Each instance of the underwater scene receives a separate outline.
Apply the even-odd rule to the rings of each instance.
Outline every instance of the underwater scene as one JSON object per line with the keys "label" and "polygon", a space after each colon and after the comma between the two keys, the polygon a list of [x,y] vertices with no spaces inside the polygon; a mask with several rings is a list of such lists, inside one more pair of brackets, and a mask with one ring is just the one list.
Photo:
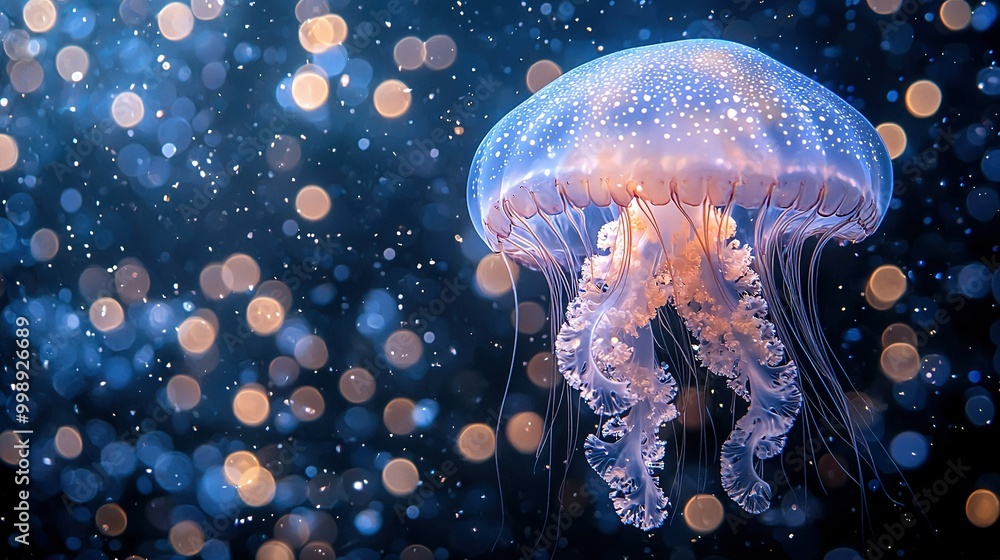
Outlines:
{"label": "underwater scene", "polygon": [[1,558],[72,560],[455,560],[471,558],[635,560],[1000,558],[1000,474],[995,402],[1000,396],[1000,80],[997,2],[958,0],[553,0],[0,0],[0,394]]}

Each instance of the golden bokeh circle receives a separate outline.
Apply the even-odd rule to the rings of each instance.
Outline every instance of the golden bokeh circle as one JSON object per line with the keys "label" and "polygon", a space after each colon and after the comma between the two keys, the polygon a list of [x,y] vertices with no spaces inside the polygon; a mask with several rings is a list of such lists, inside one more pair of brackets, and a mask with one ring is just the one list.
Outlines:
{"label": "golden bokeh circle", "polygon": [[160,32],[163,37],[171,41],[179,41],[184,39],[189,36],[193,29],[195,20],[193,12],[188,5],[180,2],[173,2],[166,5],[157,15],[157,21]]}
{"label": "golden bokeh circle", "polygon": [[57,431],[54,441],[57,453],[65,459],[74,459],[82,453],[83,447],[83,441],[80,433],[75,427],[69,426],[61,426]]}
{"label": "golden bokeh circle", "polygon": [[376,88],[373,94],[373,102],[378,113],[384,117],[389,118],[399,117],[407,111],[410,106],[412,98],[411,92],[408,86],[400,80],[390,79],[379,84]]}
{"label": "golden bokeh circle", "polygon": [[938,111],[942,100],[942,94],[940,88],[933,82],[929,80],[918,80],[909,86],[905,94],[905,104],[909,112],[914,116],[922,118],[930,117]]}
{"label": "golden bokeh circle", "polygon": [[247,307],[247,322],[252,331],[256,334],[264,336],[273,334],[279,330],[283,324],[285,313],[284,307],[276,300],[269,297],[263,296],[261,297],[256,297],[250,301]]}
{"label": "golden bokeh circle", "polygon": [[361,404],[371,399],[375,392],[376,388],[376,384],[373,376],[365,368],[351,368],[342,374],[339,381],[339,389],[342,396],[348,401],[354,404]]}
{"label": "golden bokeh circle", "polygon": [[127,526],[127,515],[124,509],[116,503],[108,503],[99,507],[95,514],[95,523],[99,531],[105,535],[113,537],[121,535],[125,530]]}
{"label": "golden bokeh circle", "polygon": [[529,69],[526,76],[526,81],[528,89],[533,93],[537,92],[546,85],[562,75],[562,70],[557,64],[550,60],[542,60],[534,63]]}
{"label": "golden bokeh circle", "polygon": [[299,190],[296,196],[295,205],[297,213],[306,220],[311,221],[318,221],[323,219],[329,212],[331,208],[331,199],[326,190],[321,187],[314,185],[308,185]]}
{"label": "golden bokeh circle", "polygon": [[538,448],[543,436],[544,428],[544,421],[539,415],[533,412],[527,411],[518,413],[511,417],[506,426],[506,435],[508,440],[515,449],[521,453],[528,454],[534,454]]}
{"label": "golden bokeh circle", "polygon": [[481,462],[485,461],[493,456],[496,448],[496,439],[493,429],[487,425],[482,423],[474,423],[466,426],[462,429],[458,437],[457,445],[460,453],[465,459],[471,462]]}
{"label": "golden bokeh circle", "polygon": [[313,421],[319,419],[323,414],[325,410],[325,401],[322,395],[316,388],[309,386],[305,386],[296,389],[289,398],[289,405],[294,416],[301,421]]}
{"label": "golden bokeh circle", "polygon": [[263,424],[268,418],[270,410],[270,405],[267,394],[264,388],[257,384],[250,384],[241,388],[234,397],[232,405],[233,413],[242,424],[253,427]]}
{"label": "golden bokeh circle", "polygon": [[722,503],[712,494],[697,494],[689,499],[684,508],[683,513],[685,522],[693,531],[703,534],[714,532],[722,523],[725,513]]}
{"label": "golden bokeh circle", "polygon": [[0,172],[4,172],[13,168],[17,163],[19,156],[18,146],[16,140],[12,137],[6,134],[0,133]]}
{"label": "golden bokeh circle", "polygon": [[404,497],[412,493],[417,487],[419,480],[419,473],[416,467],[410,460],[403,458],[396,458],[387,463],[382,472],[382,479],[383,485],[390,494],[399,497]]}
{"label": "golden bokeh circle", "polygon": [[121,325],[124,320],[124,312],[119,302],[111,298],[103,297],[94,301],[89,308],[89,316],[91,324],[98,330],[102,332],[108,332],[117,328]]}
{"label": "golden bokeh circle", "polygon": [[896,159],[905,151],[907,144],[907,137],[905,131],[898,124],[891,122],[886,122],[877,126],[876,130],[881,137],[886,147],[891,159]]}
{"label": "golden bokeh circle", "polygon": [[397,435],[406,435],[411,433],[416,429],[416,424],[414,418],[414,413],[416,406],[412,400],[401,397],[392,400],[386,405],[383,411],[383,423],[390,432]]}
{"label": "golden bokeh circle", "polygon": [[192,354],[203,354],[213,346],[216,336],[216,328],[205,319],[199,316],[193,316],[184,320],[178,327],[178,342],[185,351]]}

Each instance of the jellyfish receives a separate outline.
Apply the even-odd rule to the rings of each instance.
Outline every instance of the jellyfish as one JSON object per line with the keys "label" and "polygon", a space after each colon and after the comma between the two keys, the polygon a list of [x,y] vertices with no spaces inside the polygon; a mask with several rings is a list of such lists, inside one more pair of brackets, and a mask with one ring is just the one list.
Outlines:
{"label": "jellyfish", "polygon": [[[857,110],[823,86],[752,48],[721,40],[687,40],[623,50],[591,61],[559,77],[503,117],[481,142],[471,167],[468,188],[470,215],[479,234],[493,251],[544,274],[551,290],[555,354],[561,375],[601,419],[599,433],[588,435],[583,447],[589,464],[607,482],[612,503],[622,521],[648,531],[662,525],[670,503],[658,479],[666,454],[661,429],[678,416],[676,369],[706,371],[722,379],[745,409],[720,449],[720,484],[729,497],[750,513],[761,513],[770,506],[771,488],[761,477],[763,461],[779,455],[802,408],[846,429],[846,439],[857,448],[851,405],[841,387],[842,372],[824,338],[817,310],[816,273],[819,255],[827,242],[857,243],[876,230],[887,209],[892,183],[890,156],[875,129]],[[697,359],[671,365],[657,358],[663,340],[673,340]]]}

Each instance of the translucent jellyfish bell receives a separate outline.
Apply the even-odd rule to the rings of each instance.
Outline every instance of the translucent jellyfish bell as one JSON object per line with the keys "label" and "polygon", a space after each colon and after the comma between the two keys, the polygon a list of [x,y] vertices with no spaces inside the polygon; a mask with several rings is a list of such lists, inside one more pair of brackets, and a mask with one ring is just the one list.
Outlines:
{"label": "translucent jellyfish bell", "polygon": [[[817,237],[814,259],[827,241],[858,242],[876,229],[887,209],[892,183],[890,156],[876,131],[854,108],[817,83],[753,49],[721,40],[690,40],[626,50],[597,59],[561,76],[501,119],[479,146],[469,179],[469,209],[478,232],[491,248],[546,274],[557,308],[566,303],[555,347],[561,373],[595,411],[610,418],[586,443],[587,460],[610,485],[612,501],[623,521],[647,529],[661,525],[668,502],[654,473],[663,466],[664,443],[657,438],[660,425],[675,418],[676,380],[656,358],[652,325],[659,313],[675,313],[685,332],[669,333],[710,372],[727,379],[727,385],[749,404],[721,451],[721,486],[745,509],[756,514],[768,508],[772,494],[755,463],[779,453],[804,401],[845,428],[841,436],[854,443],[857,432],[817,321],[813,275],[800,279],[804,241]],[[790,305],[779,306],[781,292]]]}

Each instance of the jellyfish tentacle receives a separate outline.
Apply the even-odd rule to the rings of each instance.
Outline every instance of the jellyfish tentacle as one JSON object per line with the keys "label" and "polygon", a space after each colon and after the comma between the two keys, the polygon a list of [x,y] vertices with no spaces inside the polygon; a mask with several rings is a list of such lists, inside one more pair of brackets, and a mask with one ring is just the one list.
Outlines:
{"label": "jellyfish tentacle", "polygon": [[648,530],[661,526],[669,503],[654,473],[663,468],[664,442],[657,437],[660,426],[678,416],[673,402],[677,392],[676,384],[666,365],[657,364],[651,322],[659,308],[667,302],[669,286],[658,239],[653,240],[654,232],[635,220],[625,217],[607,224],[599,231],[597,246],[605,253],[592,255],[581,267],[579,294],[570,304],[556,343],[559,368],[571,386],[580,389],[584,398],[595,412],[612,416],[603,425],[601,435],[610,441],[591,434],[586,440],[585,451],[589,463],[608,483],[613,504],[623,522]]}
{"label": "jellyfish tentacle", "polygon": [[[671,302],[697,342],[697,355],[702,364],[712,373],[728,378],[727,386],[749,403],[747,412],[736,424],[721,453],[721,477],[723,486],[729,496],[749,513],[760,513],[770,506],[771,488],[758,474],[753,459],[764,460],[780,453],[801,406],[802,397],[797,381],[797,369],[793,361],[786,360],[784,348],[773,325],[767,318],[768,305],[761,294],[760,278],[750,266],[753,259],[750,248],[735,239],[735,222],[727,214],[711,208],[707,214],[685,214],[692,225],[691,232],[675,232],[670,241]],[[706,250],[706,239],[711,245],[711,251]]]}

